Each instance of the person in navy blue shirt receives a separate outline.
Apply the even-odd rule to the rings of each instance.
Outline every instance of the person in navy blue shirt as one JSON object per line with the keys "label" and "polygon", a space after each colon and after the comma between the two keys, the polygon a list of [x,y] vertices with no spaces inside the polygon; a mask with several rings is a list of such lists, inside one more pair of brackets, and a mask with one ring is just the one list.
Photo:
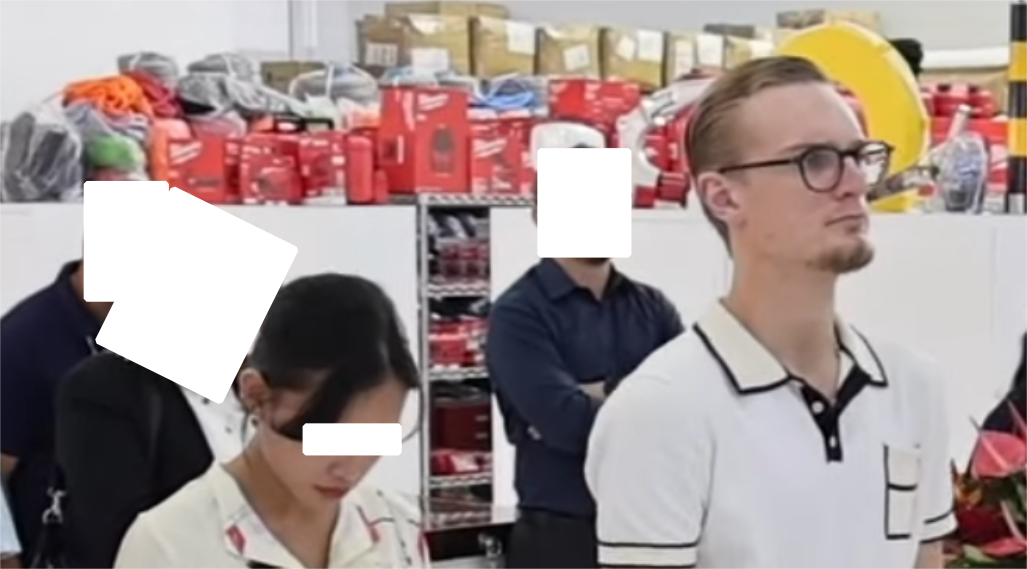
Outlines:
{"label": "person in navy blue shirt", "polygon": [[606,396],[651,353],[684,331],[681,318],[672,304],[659,290],[633,280],[615,270],[609,259],[542,259],[497,299],[490,313],[486,349],[488,372],[503,415],[507,437],[515,448],[515,486],[518,496],[518,517],[507,544],[507,566],[521,568],[573,568],[596,567],[595,506],[585,483],[583,471],[587,441],[596,413]]}
{"label": "person in navy blue shirt", "polygon": [[15,305],[0,320],[0,378],[0,468],[7,486],[10,505],[23,549],[29,556],[34,550],[43,511],[50,505],[46,490],[54,479],[54,447],[55,401],[58,382],[76,365],[97,351],[95,339],[110,308],[111,303],[86,303],[83,299],[84,274],[81,260],[65,264],[55,281]]}

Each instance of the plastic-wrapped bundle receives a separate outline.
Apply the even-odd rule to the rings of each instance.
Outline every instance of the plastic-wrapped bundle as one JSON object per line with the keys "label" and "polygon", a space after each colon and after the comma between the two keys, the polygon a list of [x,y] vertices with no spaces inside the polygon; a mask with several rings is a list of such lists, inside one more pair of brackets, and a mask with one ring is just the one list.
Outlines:
{"label": "plastic-wrapped bundle", "polygon": [[187,73],[194,74],[212,73],[229,75],[241,81],[253,83],[261,83],[261,77],[258,63],[251,58],[236,53],[211,54],[198,61],[191,63],[187,66]]}
{"label": "plastic-wrapped bundle", "polygon": [[459,75],[449,71],[439,72],[429,72],[408,67],[399,67],[386,70],[379,82],[383,86],[444,86],[464,89],[473,94],[480,90],[481,83],[477,78]]}
{"label": "plastic-wrapped bundle", "polygon": [[106,135],[99,135],[85,141],[84,152],[87,167],[92,171],[98,171],[115,172],[121,175],[121,179],[134,180],[147,180],[147,162],[145,150],[134,140],[124,135],[113,133]]}
{"label": "plastic-wrapped bundle", "polygon": [[191,113],[218,115],[234,111],[247,118],[286,113],[305,117],[309,108],[299,101],[262,85],[244,81],[223,73],[207,72],[191,72],[180,79],[178,83],[178,93],[181,100],[203,109],[202,113]]}
{"label": "plastic-wrapped bundle", "polygon": [[82,161],[82,141],[63,113],[58,100],[52,100],[32,110],[19,114],[7,127],[2,159],[3,165],[2,201],[9,202],[74,201],[81,198],[83,178]]}
{"label": "plastic-wrapped bundle", "polygon": [[312,71],[297,76],[290,84],[288,91],[291,96],[300,100],[308,100],[312,98],[326,98],[336,101],[342,99],[362,105],[372,105],[378,100],[379,90],[375,79],[365,71],[354,66],[337,64],[328,64],[324,70]]}
{"label": "plastic-wrapped bundle", "polygon": [[481,91],[482,83],[480,79],[470,76],[462,75],[447,71],[436,74],[440,86],[456,88],[465,90],[472,95],[476,95]]}
{"label": "plastic-wrapped bundle", "polygon": [[236,111],[229,111],[215,115],[194,115],[187,117],[187,122],[194,133],[214,134],[222,136],[233,137],[240,137],[246,134],[248,130],[248,123]]}
{"label": "plastic-wrapped bundle", "polygon": [[388,68],[381,77],[379,82],[381,86],[439,86],[438,74],[419,70],[409,67]]}
{"label": "plastic-wrapped bundle", "polygon": [[139,114],[127,114],[117,115],[102,113],[91,102],[84,100],[80,100],[67,105],[64,110],[66,117],[83,139],[87,141],[96,136],[123,135],[141,144],[145,144],[148,138],[150,122],[146,116]]}
{"label": "plastic-wrapped bundle", "polygon": [[118,72],[123,74],[134,71],[144,72],[158,79],[163,84],[170,87],[174,86],[179,77],[179,68],[175,60],[168,56],[153,52],[139,52],[132,54],[121,55],[117,59]]}
{"label": "plastic-wrapped bundle", "polygon": [[497,94],[510,94],[509,90],[516,92],[521,89],[528,92],[532,93],[534,106],[538,108],[548,107],[549,81],[547,77],[530,75],[530,76],[519,75],[506,78],[496,78],[490,82],[490,90]]}
{"label": "plastic-wrapped bundle", "polygon": [[509,75],[491,79],[485,92],[475,98],[476,106],[502,111],[519,110],[534,110],[541,109],[547,106],[548,84],[545,78],[533,76]]}
{"label": "plastic-wrapped bundle", "polygon": [[[83,142],[86,172],[89,179],[100,179],[92,174],[97,171],[105,171],[109,173],[106,179],[143,180],[148,179],[146,154],[145,149],[148,142],[151,124],[147,116],[135,114],[112,115],[100,112],[93,104],[85,100],[79,100],[65,107],[65,115],[75,128]],[[110,173],[119,173],[115,179]]]}

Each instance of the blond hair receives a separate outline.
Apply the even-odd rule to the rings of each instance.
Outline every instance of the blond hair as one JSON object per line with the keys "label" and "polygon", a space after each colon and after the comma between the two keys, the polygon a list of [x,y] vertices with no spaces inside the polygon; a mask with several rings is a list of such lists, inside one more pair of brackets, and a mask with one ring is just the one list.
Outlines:
{"label": "blond hair", "polygon": [[[740,159],[740,144],[744,137],[744,132],[733,120],[739,106],[752,97],[768,89],[784,86],[809,83],[828,83],[829,79],[816,65],[807,59],[789,56],[777,56],[752,60],[726,72],[714,81],[697,105],[686,132],[684,144],[690,171],[694,178],[703,173],[716,171],[734,164]],[[727,229],[723,222],[712,215],[703,200],[702,204],[704,213],[727,244]]]}

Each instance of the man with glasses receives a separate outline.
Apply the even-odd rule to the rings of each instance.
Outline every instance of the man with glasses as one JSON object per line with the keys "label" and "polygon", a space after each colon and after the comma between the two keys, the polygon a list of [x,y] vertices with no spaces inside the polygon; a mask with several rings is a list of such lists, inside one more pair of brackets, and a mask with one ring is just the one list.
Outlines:
{"label": "man with glasses", "polygon": [[599,413],[589,445],[586,476],[597,503],[598,557],[602,566],[661,567],[942,567],[941,540],[955,528],[941,376],[929,363],[896,346],[864,336],[835,315],[835,289],[839,277],[870,264],[874,251],[868,239],[867,192],[887,174],[891,149],[887,144],[866,139],[853,112],[815,65],[801,58],[772,57],[746,63],[720,77],[698,105],[686,142],[697,191],[709,219],[725,239],[734,260],[733,282],[726,297],[715,305],[686,333],[655,353],[623,382]]}

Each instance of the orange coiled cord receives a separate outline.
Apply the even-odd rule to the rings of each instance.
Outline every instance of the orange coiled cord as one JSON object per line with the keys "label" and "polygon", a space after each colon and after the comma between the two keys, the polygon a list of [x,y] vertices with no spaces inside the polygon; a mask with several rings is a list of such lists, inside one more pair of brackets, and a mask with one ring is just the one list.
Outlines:
{"label": "orange coiled cord", "polygon": [[80,81],[67,85],[64,91],[64,101],[66,105],[73,102],[84,100],[90,102],[96,106],[97,110],[110,115],[139,114],[152,118],[154,114],[154,110],[141,86],[130,77],[119,75],[100,79]]}

